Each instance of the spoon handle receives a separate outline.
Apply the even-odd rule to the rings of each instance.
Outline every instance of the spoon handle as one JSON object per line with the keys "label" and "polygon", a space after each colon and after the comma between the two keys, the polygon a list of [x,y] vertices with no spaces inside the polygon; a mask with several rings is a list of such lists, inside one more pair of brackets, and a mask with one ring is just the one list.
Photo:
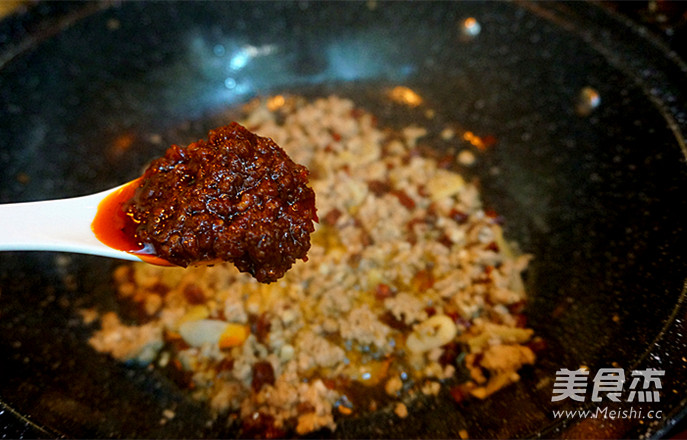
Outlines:
{"label": "spoon handle", "polygon": [[138,257],[128,253],[108,247],[98,240],[91,228],[91,224],[96,214],[99,204],[111,190],[80,197],[43,201],[7,204],[0,204],[0,251],[58,251],[88,254],[138,261]]}

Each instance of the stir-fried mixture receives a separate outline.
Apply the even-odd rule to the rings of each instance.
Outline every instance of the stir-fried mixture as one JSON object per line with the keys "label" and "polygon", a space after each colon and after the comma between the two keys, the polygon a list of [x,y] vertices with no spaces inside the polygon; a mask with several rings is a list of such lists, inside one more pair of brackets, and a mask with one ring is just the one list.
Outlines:
{"label": "stir-fried mixture", "polygon": [[122,361],[134,361],[183,372],[190,395],[206,402],[218,418],[239,413],[245,435],[279,436],[288,433],[304,434],[322,428],[336,429],[337,420],[373,411],[393,411],[399,417],[407,417],[415,396],[436,394],[446,385],[456,399],[485,398],[519,379],[517,370],[536,361],[531,345],[533,331],[525,327],[521,314],[526,300],[521,275],[530,257],[514,254],[502,235],[501,218],[483,209],[477,187],[456,172],[456,166],[419,153],[426,130],[416,124],[397,131],[377,126],[377,119],[348,100],[334,96],[309,102],[297,97],[252,103],[242,123],[250,130],[273,139],[297,162],[309,168],[320,220],[313,235],[307,262],[299,261],[279,281],[264,285],[229,264],[185,269],[160,267],[140,263],[121,266],[113,273],[121,300],[139,304],[147,317],[138,325],[125,325],[113,311],[100,314],[101,327],[89,341],[95,349]]}

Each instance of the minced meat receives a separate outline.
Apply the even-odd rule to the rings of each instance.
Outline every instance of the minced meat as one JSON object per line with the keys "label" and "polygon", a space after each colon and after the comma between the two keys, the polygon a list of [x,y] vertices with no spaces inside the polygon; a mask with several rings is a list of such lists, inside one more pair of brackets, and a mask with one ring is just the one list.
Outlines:
{"label": "minced meat", "polygon": [[145,172],[132,199],[123,205],[123,209],[136,225],[135,238],[141,246],[152,247],[155,255],[179,266],[226,261],[232,262],[240,271],[252,274],[260,282],[271,282],[281,278],[297,259],[305,259],[310,246],[310,235],[314,230],[313,221],[317,221],[314,192],[308,185],[308,169],[292,161],[284,151],[270,139],[253,134],[237,122],[211,131],[207,141],[200,140],[185,147],[174,145],[167,150],[164,156],[153,161]]}

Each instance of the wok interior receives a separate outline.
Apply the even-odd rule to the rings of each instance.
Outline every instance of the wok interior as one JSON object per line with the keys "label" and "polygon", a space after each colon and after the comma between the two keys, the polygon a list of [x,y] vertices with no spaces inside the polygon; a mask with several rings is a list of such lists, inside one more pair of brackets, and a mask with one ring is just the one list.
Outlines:
{"label": "wok interior", "polygon": [[[446,124],[497,138],[496,146],[478,155],[477,165],[463,172],[480,180],[486,204],[504,217],[506,236],[535,257],[526,275],[529,323],[548,343],[535,367],[523,372],[521,382],[490,399],[458,405],[447,395],[418,403],[406,420],[377,414],[342,422],[334,437],[456,437],[463,427],[474,437],[556,436],[567,428],[551,418],[551,386],[557,368],[655,366],[671,371],[667,385],[684,394],[684,371],[669,370],[685,343],[671,332],[685,311],[680,305],[685,276],[685,235],[680,217],[687,204],[683,196],[687,176],[679,135],[667,121],[668,115],[644,84],[578,35],[577,29],[530,8],[502,3],[340,3],[334,4],[132,3],[102,9],[91,4],[59,13],[72,19],[52,22],[59,32],[41,34],[32,46],[1,66],[3,113],[0,123],[0,202],[7,202],[80,195],[111,187],[137,176],[145,163],[172,143],[184,144],[203,136],[208,129],[227,121],[237,107],[253,97],[283,92],[319,97],[335,92],[378,114],[381,124],[402,126],[416,121],[430,129],[429,141],[437,149],[447,148],[437,135]],[[0,395],[6,403],[49,431],[76,437],[140,437],[219,436],[237,433],[231,424],[211,423],[203,406],[188,399],[164,373],[118,364],[91,350],[86,342],[92,329],[80,322],[79,308],[118,309],[110,274],[117,262],[95,257],[42,253],[4,253],[0,255],[0,348],[6,363],[0,383]],[[390,102],[385,90],[396,85],[408,86],[424,99],[417,109]],[[602,104],[583,117],[574,111],[579,92],[587,86],[598,91]],[[474,16],[482,26],[478,36],[467,37],[459,23]],[[623,435],[661,429],[617,424]],[[160,424],[162,410],[176,407],[174,420]],[[663,402],[677,412],[684,402],[669,396]],[[577,5],[587,15],[592,6]]]}

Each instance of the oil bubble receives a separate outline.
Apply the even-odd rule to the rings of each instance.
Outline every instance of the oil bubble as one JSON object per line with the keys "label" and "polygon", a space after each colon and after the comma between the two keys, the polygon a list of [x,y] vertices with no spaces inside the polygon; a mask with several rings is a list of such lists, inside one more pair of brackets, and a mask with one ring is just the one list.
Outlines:
{"label": "oil bubble", "polygon": [[481,26],[479,22],[473,17],[468,17],[460,22],[460,29],[463,39],[472,39],[476,37],[481,31]]}
{"label": "oil bubble", "polygon": [[221,44],[216,44],[212,49],[214,55],[218,57],[221,57],[225,55],[226,51],[225,47]]}
{"label": "oil bubble", "polygon": [[224,82],[225,87],[228,89],[233,89],[235,88],[237,84],[235,79],[231,77],[227,77]]}
{"label": "oil bubble", "polygon": [[588,86],[581,89],[576,99],[575,105],[575,109],[576,113],[580,116],[587,116],[593,112],[600,104],[601,100],[600,95],[597,90]]}

